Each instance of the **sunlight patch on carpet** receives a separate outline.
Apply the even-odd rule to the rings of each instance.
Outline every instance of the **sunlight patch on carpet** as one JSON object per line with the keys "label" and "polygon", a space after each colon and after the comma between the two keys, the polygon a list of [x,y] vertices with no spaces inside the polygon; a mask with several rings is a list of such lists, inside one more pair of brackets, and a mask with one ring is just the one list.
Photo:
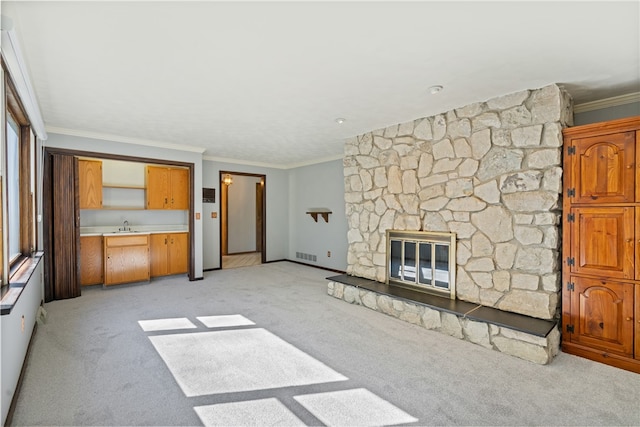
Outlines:
{"label": "sunlight patch on carpet", "polygon": [[193,323],[186,318],[169,318],[165,319],[141,320],[138,322],[142,329],[147,332],[158,331],[162,331],[184,329],[193,329],[197,328]]}
{"label": "sunlight patch on carpet", "polygon": [[374,426],[412,423],[420,420],[411,416],[368,390],[360,388],[358,389],[321,393],[296,396],[293,398],[327,426]]}
{"label": "sunlight patch on carpet", "polygon": [[267,398],[258,400],[226,403],[194,407],[195,411],[205,426],[306,426],[303,422],[276,398]]}
{"label": "sunlight patch on carpet", "polygon": [[263,328],[191,333],[153,336],[149,338],[187,397],[223,393],[227,393],[268,389],[349,380],[347,378]]}
{"label": "sunlight patch on carpet", "polygon": [[231,327],[240,326],[246,326],[255,325],[255,323],[245,317],[241,315],[220,315],[216,316],[204,316],[196,317],[198,321],[202,322],[206,327],[211,328]]}

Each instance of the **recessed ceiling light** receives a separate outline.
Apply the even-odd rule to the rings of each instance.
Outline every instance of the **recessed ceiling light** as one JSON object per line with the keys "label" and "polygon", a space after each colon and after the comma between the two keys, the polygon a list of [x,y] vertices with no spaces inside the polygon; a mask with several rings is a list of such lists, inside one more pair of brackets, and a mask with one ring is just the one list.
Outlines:
{"label": "recessed ceiling light", "polygon": [[335,122],[339,124],[342,124],[347,120],[343,118],[338,118],[334,120],[336,121]]}
{"label": "recessed ceiling light", "polygon": [[439,85],[435,85],[428,88],[428,89],[431,94],[436,94],[442,91],[443,90],[443,86]]}

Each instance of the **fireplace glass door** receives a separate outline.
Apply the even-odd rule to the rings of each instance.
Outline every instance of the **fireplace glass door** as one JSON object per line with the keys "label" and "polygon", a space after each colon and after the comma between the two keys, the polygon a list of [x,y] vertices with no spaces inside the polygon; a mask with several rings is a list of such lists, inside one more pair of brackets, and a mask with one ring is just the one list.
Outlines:
{"label": "fireplace glass door", "polygon": [[389,231],[388,241],[388,267],[387,272],[388,278],[387,282],[412,286],[425,290],[445,294],[455,299],[454,284],[455,237],[448,233],[426,233]]}

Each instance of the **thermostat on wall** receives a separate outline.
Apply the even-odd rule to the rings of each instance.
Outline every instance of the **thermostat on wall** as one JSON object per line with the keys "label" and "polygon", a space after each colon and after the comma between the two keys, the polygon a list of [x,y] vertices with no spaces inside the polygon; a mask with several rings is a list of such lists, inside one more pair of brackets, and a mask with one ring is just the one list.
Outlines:
{"label": "thermostat on wall", "polygon": [[203,188],[203,203],[215,203],[215,188]]}

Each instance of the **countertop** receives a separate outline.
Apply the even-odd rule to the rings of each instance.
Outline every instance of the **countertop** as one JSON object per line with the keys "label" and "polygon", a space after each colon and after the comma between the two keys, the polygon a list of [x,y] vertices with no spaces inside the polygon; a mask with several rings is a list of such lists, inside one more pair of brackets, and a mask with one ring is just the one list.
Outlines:
{"label": "countertop", "polygon": [[80,227],[80,236],[98,236],[129,235],[152,234],[177,233],[188,232],[188,225],[139,225],[141,226],[132,225],[128,226],[132,231],[118,231],[123,225],[115,225],[113,226]]}

